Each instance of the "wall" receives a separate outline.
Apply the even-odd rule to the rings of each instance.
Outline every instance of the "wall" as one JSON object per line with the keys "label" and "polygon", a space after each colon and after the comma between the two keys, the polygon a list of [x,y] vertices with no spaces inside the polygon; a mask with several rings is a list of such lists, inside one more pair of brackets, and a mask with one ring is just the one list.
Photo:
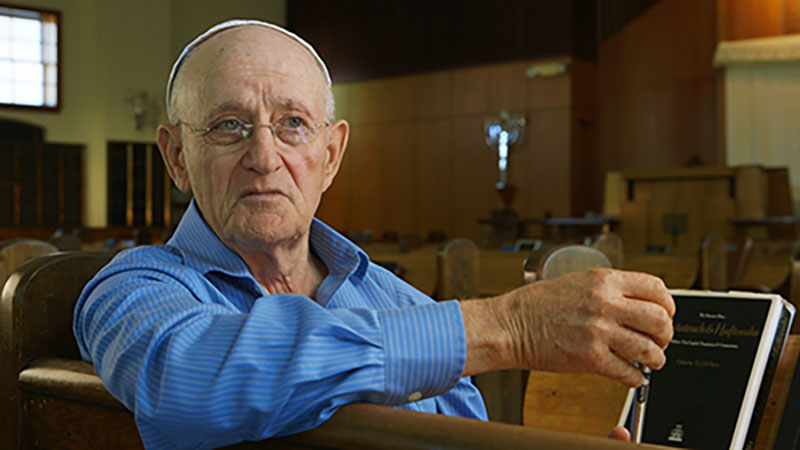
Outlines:
{"label": "wall", "polygon": [[[129,0],[109,2],[101,0],[12,0],[15,5],[57,10],[62,12],[62,110],[56,114],[0,108],[0,116],[33,123],[45,127],[48,141],[85,144],[85,224],[91,227],[106,226],[106,143],[110,140],[154,141],[157,124],[164,119],[163,99],[166,81],[172,63],[181,48],[194,36],[212,24],[234,17],[253,17],[285,24],[285,0],[228,0],[224,2],[175,0],[168,3],[157,0]],[[135,91],[146,91],[150,104],[149,121],[138,131],[134,126],[132,106],[126,99]]]}
{"label": "wall", "polygon": [[[54,0],[28,0],[14,4],[61,11],[62,29],[61,51],[63,56],[61,71],[61,111],[57,113],[0,108],[0,117],[25,121],[45,127],[48,140],[55,142],[85,144],[88,149],[84,156],[86,179],[84,185],[84,192],[99,193],[103,201],[105,192],[105,171],[103,153],[105,142],[105,86],[101,50],[98,43],[102,41],[102,31],[99,27],[98,0],[88,0],[65,2]],[[88,223],[101,225],[104,214],[95,198],[87,196],[84,212]]]}
{"label": "wall", "polygon": [[774,36],[796,33],[800,33],[800,0],[717,0],[717,16],[718,20],[717,33],[718,40],[735,40]]}
{"label": "wall", "polygon": [[681,166],[692,164],[724,164],[724,155],[717,143],[717,79],[712,63],[716,41],[715,29],[716,11],[713,1],[662,0],[636,20],[600,44],[598,51],[597,87],[598,117],[598,142],[602,171]]}
{"label": "wall", "polygon": [[796,126],[799,111],[797,106],[800,102],[800,59],[795,49],[800,41],[800,0],[717,0],[718,38],[729,49],[752,43],[752,39],[775,38],[761,41],[758,61],[752,61],[746,57],[739,61],[734,58],[720,65],[719,73],[724,82],[725,99],[720,104],[720,134],[725,138],[727,164],[755,164],[789,167],[796,214],[800,209],[800,154],[797,143],[800,136]]}
{"label": "wall", "polygon": [[492,210],[503,206],[493,187],[498,178],[497,155],[484,143],[484,116],[496,114],[502,109],[525,114],[528,122],[523,142],[512,147],[510,155],[510,182],[520,190],[512,205],[522,217],[541,217],[548,212],[559,217],[571,214],[571,178],[574,122],[578,117],[591,118],[593,103],[573,98],[573,83],[593,68],[591,64],[573,61],[568,74],[546,78],[528,78],[525,73],[528,67],[538,60],[475,67],[402,77],[336,84],[337,116],[348,120],[352,124],[350,141],[340,173],[323,199],[319,216],[340,230],[371,230],[379,238],[384,231],[424,235],[433,230],[443,231],[448,235],[481,239],[483,230],[476,220],[488,217]]}
{"label": "wall", "polygon": [[[170,60],[170,69],[173,61],[178,55],[181,49],[200,33],[215,24],[234,18],[264,20],[280,25],[286,25],[286,0],[176,0],[172,0],[170,9],[172,18],[170,30],[171,37]],[[166,83],[166,75],[163,79],[164,86]]]}

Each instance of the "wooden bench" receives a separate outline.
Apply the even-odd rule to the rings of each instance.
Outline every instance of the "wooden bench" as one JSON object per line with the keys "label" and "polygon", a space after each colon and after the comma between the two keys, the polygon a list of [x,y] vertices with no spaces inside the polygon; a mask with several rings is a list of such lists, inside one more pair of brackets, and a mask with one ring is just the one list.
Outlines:
{"label": "wooden bench", "polygon": [[[131,414],[107,392],[90,363],[79,360],[78,350],[71,331],[72,311],[81,288],[111,256],[106,253],[70,252],[42,257],[23,266],[9,279],[0,301],[0,357],[4,362],[0,374],[0,432],[0,449],[33,448],[95,448],[140,449],[142,445]],[[583,448],[616,449],[635,448],[628,443],[495,423],[423,413],[375,405],[355,404],[345,406],[318,428],[291,436],[255,443],[237,444],[234,448],[326,448],[341,449],[364,448],[389,449],[479,449],[487,448],[524,449],[534,448],[565,449]]]}
{"label": "wooden bench", "polygon": [[41,240],[26,238],[17,238],[0,242],[0,287],[5,281],[9,275],[26,262],[39,256],[59,252],[58,248],[52,244]]}

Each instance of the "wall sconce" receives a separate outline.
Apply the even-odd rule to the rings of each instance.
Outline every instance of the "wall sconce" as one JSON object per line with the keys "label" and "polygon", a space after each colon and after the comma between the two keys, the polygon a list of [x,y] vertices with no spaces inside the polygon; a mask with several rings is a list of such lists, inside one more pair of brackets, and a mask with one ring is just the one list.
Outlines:
{"label": "wall sconce", "polygon": [[136,130],[142,130],[145,126],[151,122],[153,106],[145,90],[140,90],[128,89],[125,98],[126,103],[132,107],[134,126]]}

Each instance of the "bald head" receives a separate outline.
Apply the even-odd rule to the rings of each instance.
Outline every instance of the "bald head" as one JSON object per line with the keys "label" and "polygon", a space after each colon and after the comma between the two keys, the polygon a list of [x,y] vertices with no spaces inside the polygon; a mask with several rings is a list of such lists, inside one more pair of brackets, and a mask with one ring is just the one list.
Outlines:
{"label": "bald head", "polygon": [[[186,102],[186,97],[198,94],[193,83],[203,77],[202,70],[214,70],[214,65],[235,64],[237,55],[244,58],[263,58],[278,53],[285,59],[282,65],[315,66],[318,77],[314,84],[321,85],[326,119],[332,122],[335,108],[330,76],[326,66],[312,46],[293,33],[275,25],[259,21],[231,20],[215,26],[199,36],[185,47],[173,66],[167,86],[166,104],[169,122],[174,123],[180,120],[182,108]],[[313,90],[319,86],[308,86]]]}

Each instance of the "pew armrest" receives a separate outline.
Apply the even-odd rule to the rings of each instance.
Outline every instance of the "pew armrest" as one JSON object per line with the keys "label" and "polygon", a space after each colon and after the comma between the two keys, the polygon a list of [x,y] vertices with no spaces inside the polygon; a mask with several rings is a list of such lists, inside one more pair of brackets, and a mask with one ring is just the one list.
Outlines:
{"label": "pew armrest", "polygon": [[[342,408],[318,428],[294,435],[264,441],[238,444],[231,447],[236,449],[286,448],[318,448],[339,449],[362,448],[391,449],[477,449],[492,448],[517,449],[541,448],[556,449],[590,448],[597,449],[631,449],[634,444],[606,439],[498,423],[424,413],[370,404],[351,404]],[[107,392],[100,379],[95,375],[91,364],[83,361],[55,358],[38,358],[31,362],[19,375],[20,388],[34,398],[55,398],[62,402],[76,402],[106,409],[124,410],[123,406]],[[44,409],[38,419],[53,415]],[[138,445],[138,436],[131,436],[134,446]],[[135,433],[134,428],[128,428],[128,434]],[[56,438],[69,434],[56,434]],[[128,419],[132,427],[133,417]]]}
{"label": "pew armrest", "polygon": [[19,375],[19,386],[24,391],[46,396],[79,401],[109,408],[126,410],[126,408],[108,392],[99,377],[95,374],[92,364],[86,361],[47,357],[34,359]]}

